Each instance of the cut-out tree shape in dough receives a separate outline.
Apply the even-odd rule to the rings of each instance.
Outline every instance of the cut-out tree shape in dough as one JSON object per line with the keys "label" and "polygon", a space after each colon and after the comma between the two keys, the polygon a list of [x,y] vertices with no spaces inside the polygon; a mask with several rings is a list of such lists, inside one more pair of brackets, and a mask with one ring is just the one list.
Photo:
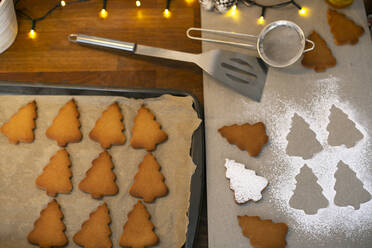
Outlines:
{"label": "cut-out tree shape in dough", "polygon": [[328,140],[328,144],[332,146],[337,146],[344,145],[348,148],[355,146],[357,142],[364,138],[363,134],[355,127],[355,123],[351,120],[348,117],[342,110],[333,105],[330,110],[330,114],[329,119],[330,121],[327,127],[327,131],[329,132]]}
{"label": "cut-out tree shape in dough", "polygon": [[358,179],[355,172],[346,164],[340,161],[337,166],[337,170],[335,174],[336,182],[334,187],[336,194],[334,199],[334,203],[339,206],[353,206],[355,210],[360,208],[360,204],[367,202],[371,199],[371,194],[363,187],[363,183]]}
{"label": "cut-out tree shape in dough", "polygon": [[292,208],[303,210],[306,214],[311,215],[316,214],[320,208],[326,208],[328,205],[328,201],[323,195],[321,186],[317,182],[317,177],[313,173],[311,169],[305,164],[301,169],[299,174],[295,177],[297,182],[296,187],[292,196],[290,199],[289,204]]}
{"label": "cut-out tree shape in dough", "polygon": [[256,175],[255,171],[251,170],[245,168],[244,164],[237,163],[233,160],[226,159],[225,165],[226,169],[226,178],[230,179],[230,188],[234,191],[235,195],[235,201],[240,204],[246,203],[250,200],[257,201],[262,198],[261,192],[264,190],[268,183],[267,179],[263,177]]}
{"label": "cut-out tree shape in dough", "polygon": [[288,135],[287,136],[288,146],[287,144],[286,153],[290,156],[297,156],[301,157],[306,160],[312,158],[314,154],[318,153],[323,149],[321,145],[316,138],[316,134],[311,130],[308,123],[301,117],[295,113],[292,119],[292,126]]}

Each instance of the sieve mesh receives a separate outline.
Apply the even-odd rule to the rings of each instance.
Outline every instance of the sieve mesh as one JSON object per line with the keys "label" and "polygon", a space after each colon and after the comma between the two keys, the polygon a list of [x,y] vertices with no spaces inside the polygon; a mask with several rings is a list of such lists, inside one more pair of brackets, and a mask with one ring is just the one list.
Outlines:
{"label": "sieve mesh", "polygon": [[297,60],[301,56],[303,49],[303,39],[297,29],[291,26],[281,25],[274,27],[270,30],[263,36],[259,47],[261,55],[269,62],[278,66],[291,64],[293,60]]}

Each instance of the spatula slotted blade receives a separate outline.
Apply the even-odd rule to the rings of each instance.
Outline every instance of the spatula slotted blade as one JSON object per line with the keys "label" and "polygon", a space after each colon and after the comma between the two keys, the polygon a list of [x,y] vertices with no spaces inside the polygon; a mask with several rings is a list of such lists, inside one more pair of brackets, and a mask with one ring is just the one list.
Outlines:
{"label": "spatula slotted blade", "polygon": [[211,51],[201,54],[199,66],[205,71],[220,82],[255,101],[260,101],[262,96],[266,80],[267,68],[263,61],[258,58],[225,50],[211,50]]}

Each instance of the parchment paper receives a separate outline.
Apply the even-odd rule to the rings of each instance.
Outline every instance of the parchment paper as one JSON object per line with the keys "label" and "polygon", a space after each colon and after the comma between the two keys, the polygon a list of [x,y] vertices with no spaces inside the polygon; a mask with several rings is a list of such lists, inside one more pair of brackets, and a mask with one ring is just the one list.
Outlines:
{"label": "parchment paper", "polygon": [[[224,248],[228,247],[241,248],[252,247],[248,238],[242,235],[237,219],[237,215],[250,215],[288,224],[289,230],[286,239],[288,248],[318,248],[361,247],[370,248],[372,243],[372,200],[362,203],[359,210],[351,206],[341,207],[334,203],[337,165],[341,161],[349,166],[363,184],[364,190],[372,193],[372,108],[372,56],[371,41],[362,0],[355,0],[350,7],[340,10],[364,28],[365,32],[356,45],[336,46],[327,21],[327,11],[329,7],[324,0],[309,1],[299,0],[299,4],[308,8],[309,12],[306,17],[300,16],[294,6],[276,9],[267,9],[265,16],[265,25],[277,20],[290,20],[296,23],[303,29],[306,36],[315,30],[325,39],[337,61],[337,65],[322,73],[317,73],[302,66],[300,61],[288,68],[278,69],[270,68],[261,102],[255,102],[218,83],[208,75],[204,74],[204,94],[206,137],[208,217],[209,248]],[[268,179],[270,185],[262,192],[263,198],[257,203],[252,202],[242,205],[236,204],[225,173],[224,163],[226,158],[232,159],[245,164],[247,169],[255,170],[257,174]],[[239,3],[234,17],[201,10],[201,28],[255,34],[259,34],[264,25],[256,25],[261,9],[255,6],[248,7]],[[265,122],[269,142],[256,159],[227,142],[216,130],[225,125],[260,122]],[[304,164],[311,168],[324,195],[330,203],[327,207],[319,209],[317,214],[309,215],[302,210],[290,208],[289,202],[297,183],[296,178]],[[295,113],[303,117],[324,149],[308,159],[287,155],[286,150],[288,142],[286,138],[291,128],[291,120]],[[364,137],[353,147],[328,145],[328,130],[330,111],[333,105],[342,110],[355,124]],[[224,46],[204,42],[203,52],[218,48],[233,50],[243,53],[249,53],[249,49],[241,49],[230,46]],[[352,194],[361,195],[361,185],[354,185],[347,186]],[[316,205],[319,192],[314,191],[306,197]],[[343,128],[336,144],[350,133],[351,129]],[[299,130],[295,135],[299,142],[306,141],[303,131]],[[259,0],[260,4],[271,4],[281,2],[278,0]],[[334,125],[343,125],[342,120],[336,119]]]}
{"label": "parchment paper", "polygon": [[[168,140],[158,146],[153,153],[159,163],[170,193],[166,197],[158,198],[154,203],[145,204],[148,210],[160,241],[157,247],[180,247],[184,245],[188,222],[187,213],[189,205],[190,183],[195,167],[189,154],[192,134],[200,123],[196,113],[192,108],[192,97],[176,97],[164,94],[162,97],[142,100],[129,99],[121,97],[91,96],[74,96],[80,112],[81,130],[83,134],[82,142],[68,145],[66,150],[70,153],[73,189],[71,194],[59,194],[57,198],[64,214],[64,222],[67,228],[66,233],[69,240],[68,247],[80,247],[73,242],[72,237],[80,228],[82,223],[89,218],[89,214],[104,202],[108,203],[112,220],[111,224],[113,247],[119,247],[118,242],[129,212],[138,199],[130,196],[128,192],[139,165],[146,153],[143,149],[136,150],[129,146],[133,121],[139,107],[143,102],[155,115],[157,120],[168,135]],[[52,198],[47,196],[45,192],[37,187],[34,182],[52,156],[60,149],[54,141],[47,138],[44,133],[61,107],[73,97],[69,96],[0,96],[0,126],[6,121],[22,106],[35,99],[38,107],[34,143],[28,144],[10,145],[4,135],[0,137],[0,246],[10,248],[31,247],[26,238],[33,227],[33,223],[40,216],[40,212]],[[103,151],[99,144],[91,140],[88,135],[103,111],[114,101],[118,102],[121,108],[124,119],[126,141],[124,145],[114,146],[109,150],[115,166],[113,170],[117,177],[116,182],[119,188],[119,192],[116,196],[105,197],[101,200],[92,199],[90,195],[78,190],[78,184],[85,176],[86,171],[91,167],[91,161],[97,157],[99,153]]]}

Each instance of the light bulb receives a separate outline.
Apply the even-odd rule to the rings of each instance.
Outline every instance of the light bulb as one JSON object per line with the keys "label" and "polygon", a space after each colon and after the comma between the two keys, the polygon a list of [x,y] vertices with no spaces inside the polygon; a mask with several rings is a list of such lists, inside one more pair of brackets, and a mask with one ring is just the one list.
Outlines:
{"label": "light bulb", "polygon": [[107,18],[108,14],[108,12],[104,9],[102,9],[99,14],[101,18]]}
{"label": "light bulb", "polygon": [[304,16],[308,13],[308,9],[304,7],[303,7],[299,10],[299,14],[302,16]]}
{"label": "light bulb", "polygon": [[36,38],[36,31],[33,29],[31,29],[28,34],[28,36],[32,39]]}
{"label": "light bulb", "polygon": [[257,24],[261,25],[264,24],[265,20],[263,16],[260,16],[258,20],[257,19]]}
{"label": "light bulb", "polygon": [[234,5],[232,6],[230,12],[231,10],[230,15],[234,16],[232,15],[236,15],[236,9],[237,9],[236,5]]}
{"label": "light bulb", "polygon": [[61,0],[60,4],[63,8],[64,7],[66,6],[66,2],[63,0]]}
{"label": "light bulb", "polygon": [[166,18],[170,18],[171,14],[171,12],[167,9],[165,9],[163,13],[163,16]]}
{"label": "light bulb", "polygon": [[136,6],[139,7],[141,6],[141,2],[138,0],[136,2]]}

